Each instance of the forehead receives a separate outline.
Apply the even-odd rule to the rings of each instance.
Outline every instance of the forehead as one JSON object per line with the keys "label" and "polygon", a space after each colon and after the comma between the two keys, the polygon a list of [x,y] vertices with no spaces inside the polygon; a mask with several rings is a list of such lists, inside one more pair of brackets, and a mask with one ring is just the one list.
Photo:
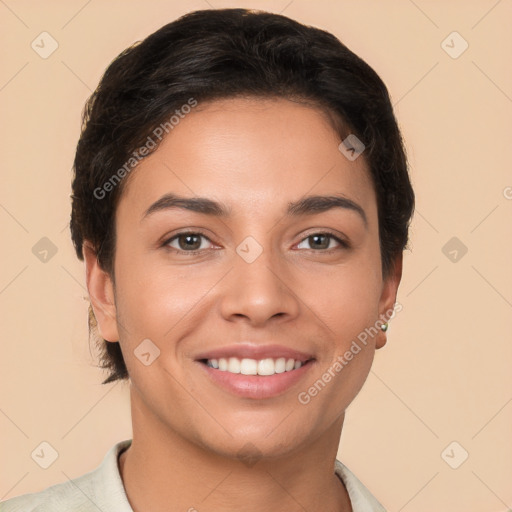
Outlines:
{"label": "forehead", "polygon": [[199,105],[179,120],[152,155],[145,158],[128,176],[119,205],[119,209],[127,207],[140,212],[165,193],[173,192],[182,196],[214,197],[228,205],[234,214],[243,212],[262,213],[262,209],[281,208],[280,201],[290,201],[306,195],[342,193],[371,210],[375,207],[374,190],[364,158],[360,157],[353,161],[348,160],[338,149],[341,139],[324,111],[318,108],[283,99],[236,98],[213,101]]}

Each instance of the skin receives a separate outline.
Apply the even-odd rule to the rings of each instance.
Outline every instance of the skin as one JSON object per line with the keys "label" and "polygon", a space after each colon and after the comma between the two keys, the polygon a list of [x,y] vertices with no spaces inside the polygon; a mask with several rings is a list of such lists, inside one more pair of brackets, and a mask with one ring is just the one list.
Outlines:
{"label": "skin", "polygon": [[[120,469],[127,495],[134,511],[236,510],[351,511],[347,491],[333,469],[347,406],[352,402],[367,378],[376,349],[386,344],[386,333],[380,331],[306,406],[298,402],[297,394],[308,389],[350,346],[355,337],[393,309],[402,271],[402,257],[398,257],[389,278],[382,279],[376,197],[363,155],[351,162],[337,149],[341,140],[321,110],[283,99],[244,99],[221,100],[198,105],[131,174],[116,211],[115,283],[99,266],[92,246],[85,244],[87,284],[101,336],[108,341],[120,341],[129,374],[133,432],[133,444],[120,458]],[[279,343],[314,355],[316,360],[302,381],[277,397],[261,400],[236,397],[213,384],[193,359],[201,351],[234,344],[247,339],[256,344]],[[231,217],[221,219],[186,210],[172,209],[159,211],[141,220],[147,208],[164,194],[171,192],[186,196],[208,197],[232,207]],[[286,205],[307,195],[329,195],[341,194],[358,203],[366,211],[367,228],[357,212],[341,208],[296,218],[285,216]],[[164,242],[180,231],[203,230],[206,238],[199,238],[194,248],[200,248],[200,254],[175,254],[172,249],[187,250],[187,240],[173,239],[166,248]],[[248,235],[256,239],[264,251],[253,263],[247,263],[235,250]],[[147,337],[162,351],[150,366],[142,365],[133,351]],[[328,237],[319,250],[307,237],[327,231],[351,243],[348,249]],[[250,445],[256,458],[251,465],[237,453]]]}

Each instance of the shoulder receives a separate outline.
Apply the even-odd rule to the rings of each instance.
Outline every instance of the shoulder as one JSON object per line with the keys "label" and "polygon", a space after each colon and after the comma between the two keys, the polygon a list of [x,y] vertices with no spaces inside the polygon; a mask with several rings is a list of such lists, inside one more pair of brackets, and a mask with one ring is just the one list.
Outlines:
{"label": "shoulder", "polygon": [[0,512],[70,512],[95,512],[99,510],[117,510],[121,512],[131,512],[124,490],[117,463],[119,453],[130,444],[132,440],[126,440],[118,443],[111,448],[105,456],[101,464],[95,469],[77,478],[53,485],[39,492],[30,493],[15,497],[0,503]]}
{"label": "shoulder", "polygon": [[[0,503],[0,512],[45,512],[65,510],[87,510],[84,506],[84,502],[85,496],[69,481],[54,485],[38,492],[30,493],[15,497]],[[75,480],[76,483],[88,475],[85,475]],[[87,479],[84,483],[88,488]]]}
{"label": "shoulder", "polygon": [[353,512],[386,512],[385,509],[362,483],[346,466],[336,459],[335,462],[335,473],[341,478],[346,488],[350,498]]}

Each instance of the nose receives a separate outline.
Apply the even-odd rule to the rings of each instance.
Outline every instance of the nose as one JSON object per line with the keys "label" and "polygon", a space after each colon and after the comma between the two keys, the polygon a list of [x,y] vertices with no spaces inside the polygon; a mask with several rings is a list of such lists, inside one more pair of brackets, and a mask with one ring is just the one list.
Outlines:
{"label": "nose", "polygon": [[233,268],[222,282],[223,289],[221,294],[220,307],[221,313],[227,321],[244,321],[255,327],[264,325],[270,321],[288,322],[299,314],[300,308],[300,301],[293,288],[293,277],[290,269],[285,261],[268,249],[264,249],[258,257],[253,261],[246,259],[235,252],[233,259]]}

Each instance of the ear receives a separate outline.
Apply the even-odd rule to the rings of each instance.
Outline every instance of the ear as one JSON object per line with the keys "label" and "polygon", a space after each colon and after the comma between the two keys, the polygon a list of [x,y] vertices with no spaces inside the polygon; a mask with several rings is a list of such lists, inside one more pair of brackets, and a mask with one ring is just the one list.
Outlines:
{"label": "ear", "polygon": [[99,332],[102,338],[108,341],[115,342],[119,340],[113,282],[110,275],[101,268],[97,259],[97,254],[91,243],[86,240],[83,245],[83,250],[86,269],[86,282],[93,311],[96,319]]}
{"label": "ear", "polygon": [[[400,253],[395,259],[389,275],[383,282],[382,292],[379,302],[379,318],[386,322],[387,322],[394,312],[394,308],[398,287],[400,283],[402,275],[403,253]],[[376,342],[376,350],[381,348],[387,343],[387,336],[385,331],[382,331],[379,327],[379,333]]]}

